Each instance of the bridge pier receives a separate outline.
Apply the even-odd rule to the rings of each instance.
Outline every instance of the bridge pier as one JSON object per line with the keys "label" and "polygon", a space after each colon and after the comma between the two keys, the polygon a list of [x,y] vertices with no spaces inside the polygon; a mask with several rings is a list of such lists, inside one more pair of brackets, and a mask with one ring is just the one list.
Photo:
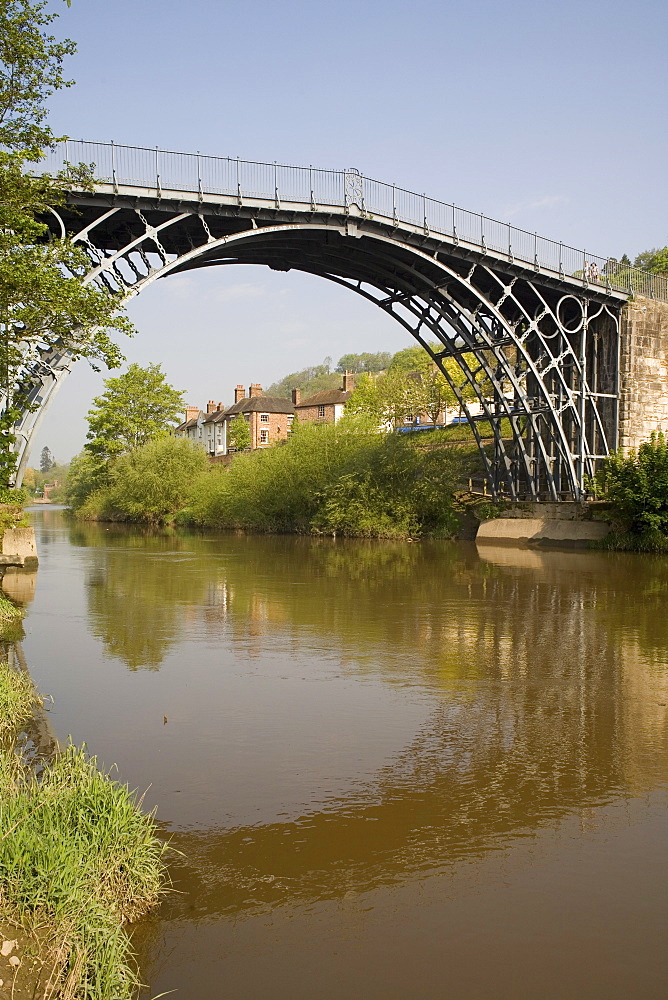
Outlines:
{"label": "bridge pier", "polygon": [[620,393],[619,444],[623,451],[637,449],[642,442],[648,440],[652,432],[659,430],[668,435],[668,303],[639,296],[622,307],[620,327]]}

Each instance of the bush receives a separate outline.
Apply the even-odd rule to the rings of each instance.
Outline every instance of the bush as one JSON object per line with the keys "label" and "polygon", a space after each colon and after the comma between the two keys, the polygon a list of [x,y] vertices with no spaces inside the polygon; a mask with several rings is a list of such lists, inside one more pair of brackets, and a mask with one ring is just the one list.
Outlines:
{"label": "bush", "polygon": [[[208,467],[208,460],[202,448],[185,439],[168,436],[161,436],[115,461],[108,470],[108,483],[89,493],[78,508],[82,517],[120,519],[156,524],[171,520],[188,501],[193,483]],[[94,474],[88,482],[96,482]]]}
{"label": "bush", "polygon": [[7,504],[21,506],[26,503],[29,498],[29,490],[21,488],[17,489],[5,486],[0,486],[0,504]]}
{"label": "bush", "polygon": [[662,434],[652,434],[650,441],[642,444],[636,453],[632,451],[627,457],[617,452],[606,459],[602,476],[604,495],[613,505],[615,511],[625,524],[626,547],[632,547],[644,551],[663,551],[668,537],[668,446]]}
{"label": "bush", "polygon": [[451,500],[462,473],[464,452],[452,447],[425,453],[404,437],[381,434],[365,418],[347,417],[335,425],[299,424],[287,444],[237,457],[227,469],[216,467],[197,481],[185,518],[203,526],[233,527],[269,531],[333,532],[371,537],[395,537],[418,534],[427,531],[451,534],[458,524]]}

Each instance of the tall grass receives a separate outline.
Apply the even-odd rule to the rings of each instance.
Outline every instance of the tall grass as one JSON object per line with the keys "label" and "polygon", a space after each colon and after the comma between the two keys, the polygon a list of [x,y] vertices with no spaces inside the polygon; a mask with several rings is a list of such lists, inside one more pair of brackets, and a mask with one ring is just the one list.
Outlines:
{"label": "tall grass", "polygon": [[0,662],[0,750],[12,738],[20,725],[29,719],[36,699],[35,692],[29,677],[24,673],[11,669],[6,662]]}
{"label": "tall grass", "polygon": [[48,962],[43,984],[46,995],[67,1000],[128,1000],[135,995],[139,985],[125,924],[143,915],[159,898],[164,877],[164,844],[156,838],[152,818],[142,813],[140,805],[126,787],[98,769],[96,759],[72,745],[51,760],[38,777],[7,743],[21,724],[27,721],[37,697],[28,677],[0,663],[0,917],[33,932],[37,930]]}

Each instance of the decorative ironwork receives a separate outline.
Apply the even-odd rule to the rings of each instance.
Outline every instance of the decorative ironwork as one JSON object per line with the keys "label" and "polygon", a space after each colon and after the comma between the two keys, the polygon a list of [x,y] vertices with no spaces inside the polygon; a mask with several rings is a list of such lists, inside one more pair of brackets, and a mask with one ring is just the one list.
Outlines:
{"label": "decorative ironwork", "polygon": [[[157,150],[146,151],[145,168],[133,170],[114,145],[113,173],[93,192],[71,191],[71,209],[61,209],[53,229],[62,224],[87,253],[91,268],[83,279],[121,297],[136,294],[158,277],[193,268],[239,262],[264,264],[279,270],[300,269],[349,287],[394,317],[422,345],[445,376],[469,420],[482,455],[492,495],[516,499],[582,498],[586,478],[617,443],[619,312],[627,296],[576,268],[564,269],[568,248],[558,244],[553,269],[541,263],[542,241],[504,224],[495,243],[484,217],[475,214],[475,235],[467,227],[467,214],[451,205],[435,227],[426,196],[414,196],[413,221],[406,222],[406,193],[389,186],[385,194],[354,170],[341,173],[266,165],[265,175],[251,175],[244,160],[214,161],[226,165],[224,193],[211,195],[212,157],[192,156],[195,176],[188,191],[173,172],[184,165]],[[28,411],[17,427],[24,462],[39,419],[68,368],[64,355],[26,359],[25,378],[40,416]],[[370,209],[387,194],[383,212]],[[355,204],[361,215],[351,221],[349,211]]]}

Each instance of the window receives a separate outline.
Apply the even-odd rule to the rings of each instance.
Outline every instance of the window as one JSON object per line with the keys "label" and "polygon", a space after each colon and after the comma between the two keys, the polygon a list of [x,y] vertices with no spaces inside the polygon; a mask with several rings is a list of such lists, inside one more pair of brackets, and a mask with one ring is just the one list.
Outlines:
{"label": "window", "polygon": [[260,434],[260,444],[264,444],[268,443],[268,429],[261,429]]}
{"label": "window", "polygon": [[269,414],[267,413],[263,413],[261,414],[260,415],[260,422],[267,423],[269,422]]}
{"label": "window", "polygon": [[292,414],[288,414],[287,417],[288,424],[291,424],[294,418],[294,415]]}
{"label": "window", "polygon": [[317,413],[318,417],[324,417],[325,415],[325,406],[323,405],[318,405],[317,409],[318,411]]}

